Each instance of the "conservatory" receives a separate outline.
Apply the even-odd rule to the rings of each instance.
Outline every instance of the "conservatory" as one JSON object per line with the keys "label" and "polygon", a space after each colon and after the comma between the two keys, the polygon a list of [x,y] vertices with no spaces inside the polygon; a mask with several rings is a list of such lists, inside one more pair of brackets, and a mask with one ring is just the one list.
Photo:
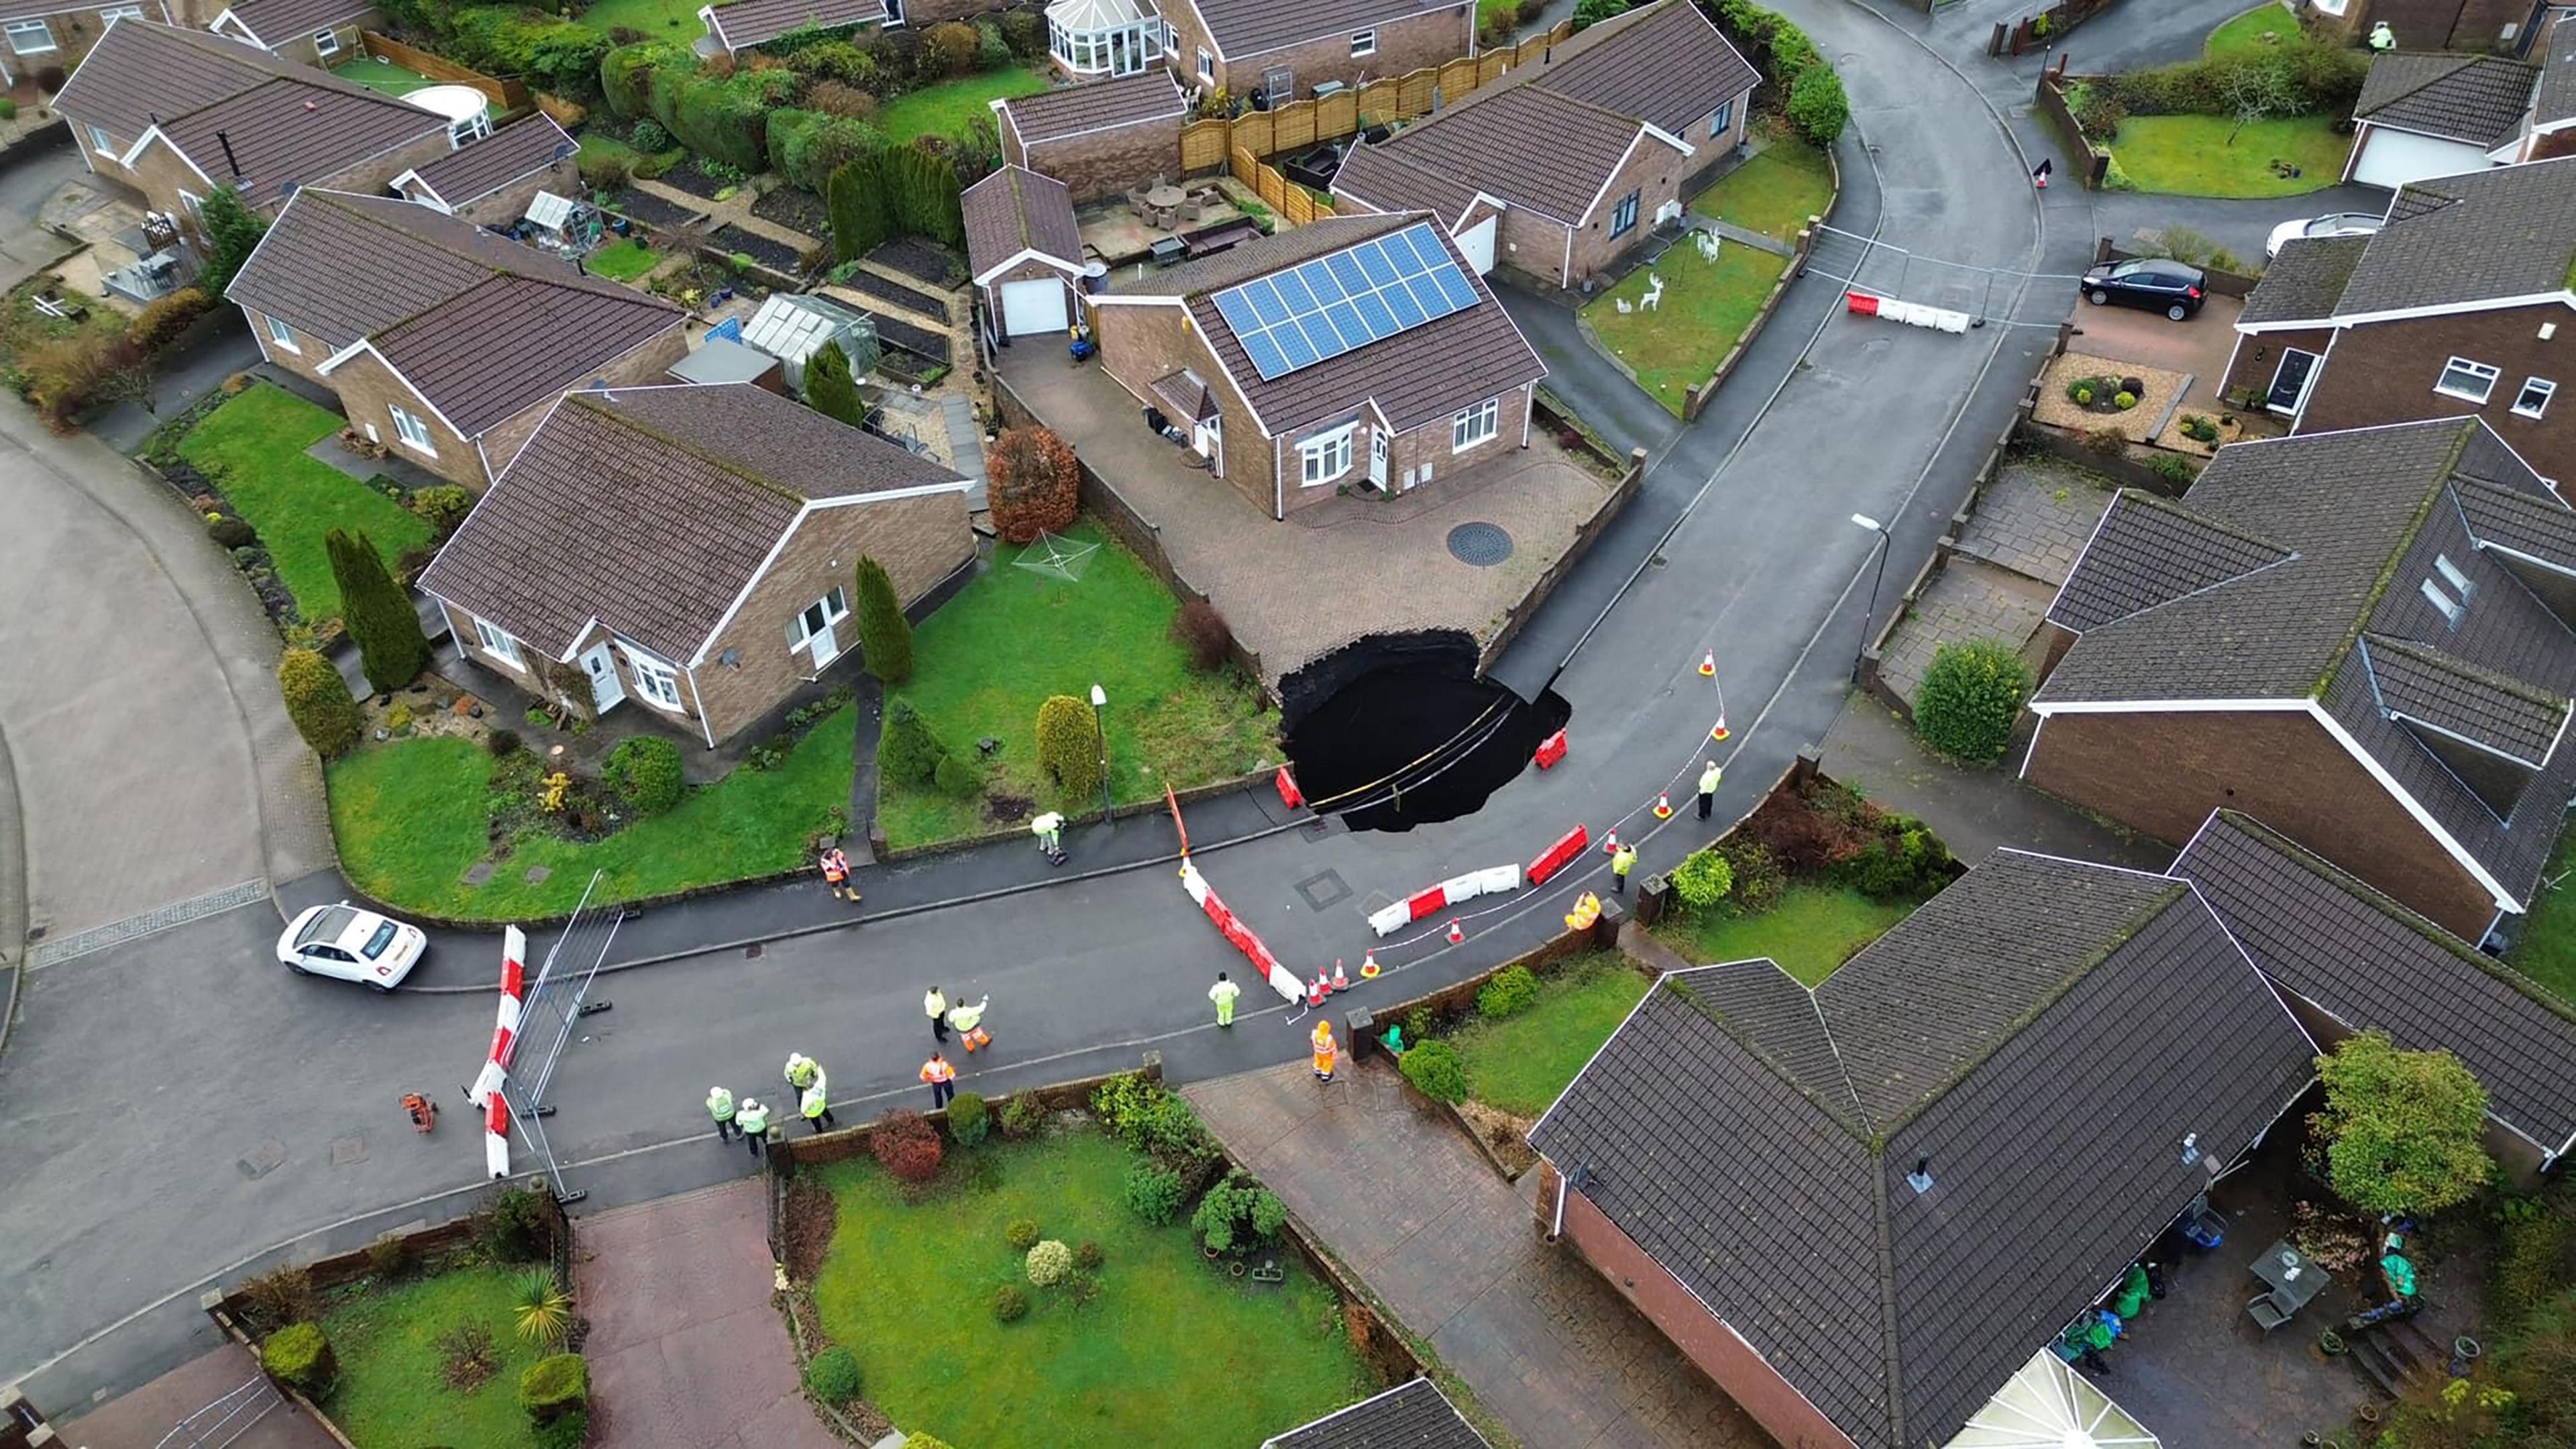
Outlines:
{"label": "conservatory", "polygon": [[1075,78],[1138,75],[1160,60],[1163,53],[1164,26],[1157,12],[1144,0],[1055,0],[1047,6],[1050,52],[1055,62]]}

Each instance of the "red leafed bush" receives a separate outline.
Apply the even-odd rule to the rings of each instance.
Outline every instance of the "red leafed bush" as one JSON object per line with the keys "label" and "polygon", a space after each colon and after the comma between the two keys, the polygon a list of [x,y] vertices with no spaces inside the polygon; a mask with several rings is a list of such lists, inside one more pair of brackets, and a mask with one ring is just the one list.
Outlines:
{"label": "red leafed bush", "polygon": [[1173,620],[1172,634],[1188,653],[1194,667],[1205,672],[1215,672],[1227,666],[1232,642],[1230,628],[1220,611],[1204,600],[1193,600],[1183,604]]}
{"label": "red leafed bush", "polygon": [[990,449],[987,460],[990,504],[994,526],[1004,542],[1026,546],[1042,532],[1061,532],[1071,527],[1079,511],[1079,464],[1072,447],[1052,431],[1038,426],[1005,430]]}
{"label": "red leafed bush", "polygon": [[944,1152],[938,1133],[918,1111],[897,1108],[881,1116],[870,1138],[871,1150],[879,1162],[900,1180],[916,1183],[927,1182],[937,1174]]}

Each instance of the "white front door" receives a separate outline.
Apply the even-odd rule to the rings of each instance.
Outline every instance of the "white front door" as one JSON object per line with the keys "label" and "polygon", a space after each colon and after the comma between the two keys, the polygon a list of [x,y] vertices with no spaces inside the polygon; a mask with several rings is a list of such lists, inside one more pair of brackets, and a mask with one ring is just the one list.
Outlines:
{"label": "white front door", "polygon": [[825,623],[809,635],[809,641],[815,666],[818,670],[833,661],[839,653],[836,637],[836,621]]}
{"label": "white front door", "polygon": [[603,715],[626,699],[626,691],[615,665],[609,644],[603,640],[584,652],[581,657],[582,664],[591,681],[596,712]]}
{"label": "white front door", "polygon": [[1371,483],[1382,490],[1386,487],[1388,472],[1388,432],[1383,428],[1374,428],[1371,433],[1370,464]]}

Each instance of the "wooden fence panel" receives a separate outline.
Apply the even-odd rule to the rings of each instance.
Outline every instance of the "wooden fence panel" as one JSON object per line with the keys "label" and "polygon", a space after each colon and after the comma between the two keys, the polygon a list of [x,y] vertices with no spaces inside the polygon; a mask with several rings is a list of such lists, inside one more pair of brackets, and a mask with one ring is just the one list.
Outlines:
{"label": "wooden fence panel", "polygon": [[1237,181],[1257,191],[1259,187],[1258,174],[1260,168],[1250,151],[1239,145],[1232,151],[1231,164],[1232,174]]}
{"label": "wooden fence panel", "polygon": [[1476,59],[1476,81],[1478,85],[1488,84],[1500,78],[1517,63],[1513,56],[1503,52],[1487,52]]}
{"label": "wooden fence panel", "polygon": [[492,78],[436,55],[371,31],[360,31],[361,50],[370,55],[381,55],[391,63],[414,71],[435,81],[469,85],[481,91],[498,111],[529,105],[530,94],[523,81]]}
{"label": "wooden fence panel", "polygon": [[1223,119],[1211,119],[1193,123],[1183,128],[1180,138],[1181,165],[1184,172],[1196,172],[1222,167],[1227,163],[1232,146],[1233,125]]}
{"label": "wooden fence panel", "polygon": [[1301,150],[1313,144],[1317,137],[1315,103],[1309,99],[1271,110],[1273,150],[1268,155]]}
{"label": "wooden fence panel", "polygon": [[1336,138],[1353,134],[1358,130],[1358,92],[1347,90],[1315,102],[1315,130],[1320,137]]}
{"label": "wooden fence panel", "polygon": [[1418,116],[1430,111],[1432,97],[1437,86],[1437,71],[1425,69],[1409,73],[1400,79],[1398,112],[1405,116]]}
{"label": "wooden fence panel", "polygon": [[1382,78],[1366,85],[1357,92],[1358,114],[1374,124],[1404,117],[1407,113],[1401,109],[1401,84],[1393,78]]}

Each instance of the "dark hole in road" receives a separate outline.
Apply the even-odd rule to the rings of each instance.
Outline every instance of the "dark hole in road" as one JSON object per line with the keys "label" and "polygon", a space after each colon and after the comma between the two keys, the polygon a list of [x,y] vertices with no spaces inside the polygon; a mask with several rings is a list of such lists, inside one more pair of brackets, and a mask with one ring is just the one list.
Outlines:
{"label": "dark hole in road", "polygon": [[1549,690],[1533,705],[1475,674],[1475,648],[1467,635],[1446,632],[1368,637],[1297,671],[1282,682],[1286,749],[1302,793],[1324,813],[1340,813],[1352,829],[1399,831],[1471,814],[1494,792],[1528,766],[1538,742],[1570,719],[1570,704]]}

